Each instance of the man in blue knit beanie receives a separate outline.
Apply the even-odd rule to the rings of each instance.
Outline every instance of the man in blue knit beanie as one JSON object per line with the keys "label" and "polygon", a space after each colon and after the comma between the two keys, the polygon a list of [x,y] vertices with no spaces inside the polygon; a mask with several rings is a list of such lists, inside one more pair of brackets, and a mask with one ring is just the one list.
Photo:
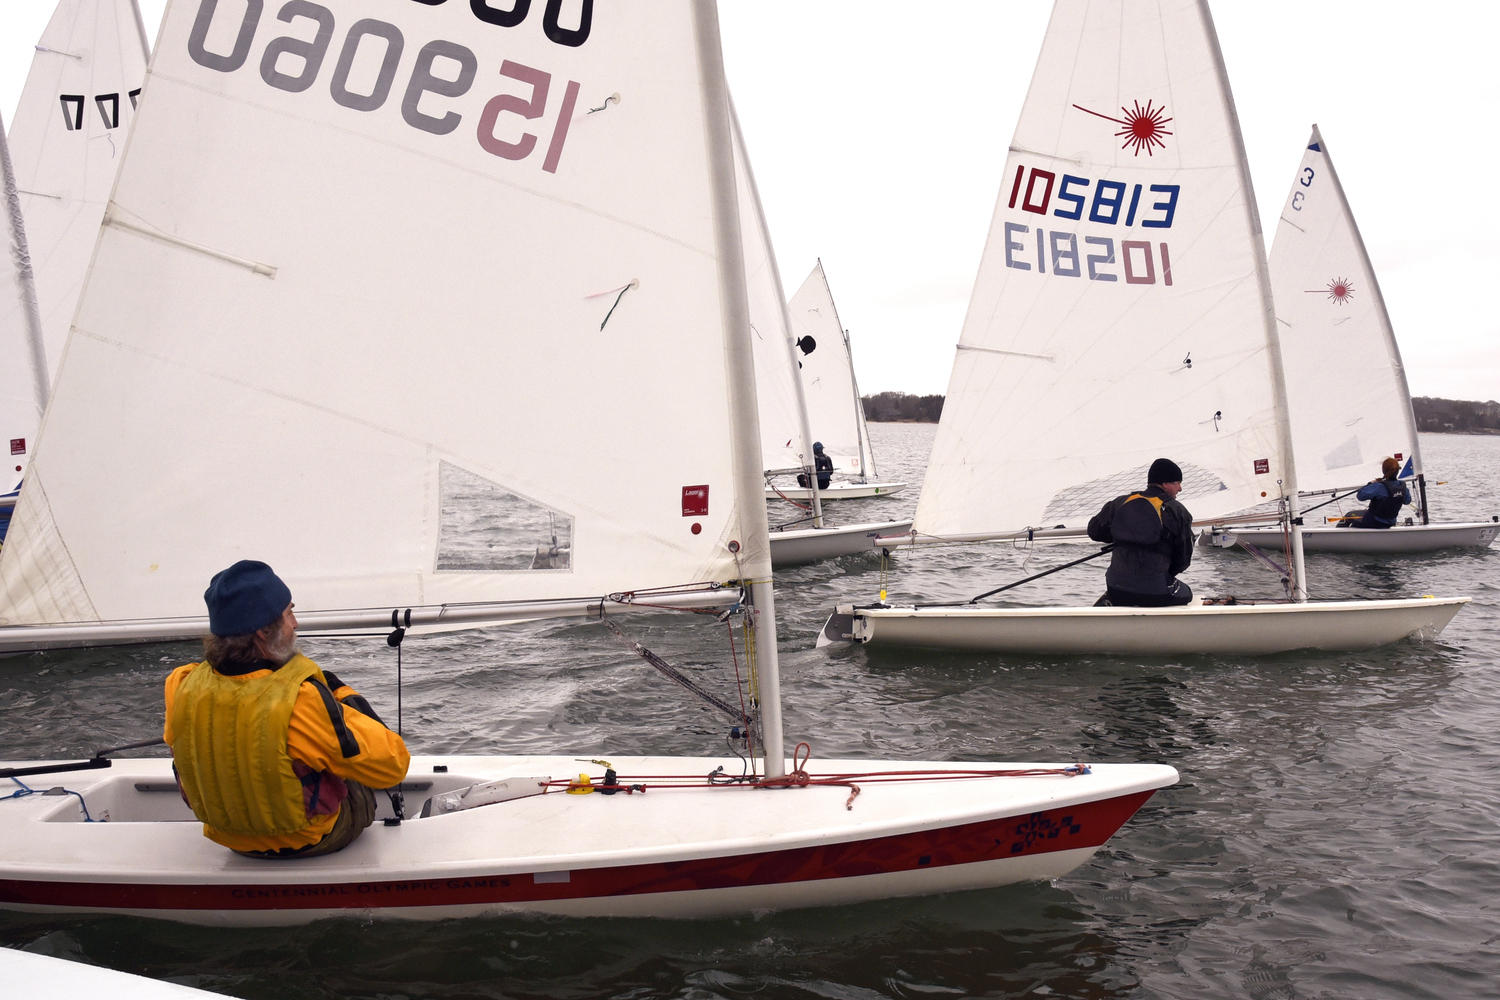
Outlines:
{"label": "man in blue knit beanie", "polygon": [[401,737],[387,729],[366,699],[298,651],[291,590],[264,562],[242,560],[215,575],[204,595],[212,634],[205,638],[205,661],[177,668],[167,679],[165,739],[171,748],[182,796],[204,825],[205,836],[243,855],[261,858],[310,857],[339,851],[353,842],[374,819],[374,790],[396,786],[406,774],[410,756]]}

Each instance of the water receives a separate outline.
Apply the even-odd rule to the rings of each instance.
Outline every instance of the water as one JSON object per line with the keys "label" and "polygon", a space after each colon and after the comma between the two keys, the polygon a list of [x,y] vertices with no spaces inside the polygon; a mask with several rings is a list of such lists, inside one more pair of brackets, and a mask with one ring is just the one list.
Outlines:
{"label": "water", "polygon": [[[777,574],[788,736],[809,737],[817,757],[1142,760],[1176,765],[1183,781],[1159,794],[1087,865],[1056,883],[737,920],[687,922],[497,918],[421,926],[332,919],[304,929],[219,930],[141,920],[0,915],[0,942],[248,998],[472,998],[1025,997],[1492,998],[1500,980],[1500,756],[1493,733],[1500,700],[1500,550],[1383,561],[1363,557],[1309,556],[1315,596],[1470,593],[1474,599],[1436,643],[1403,643],[1367,653],[1140,660],[814,650],[813,636],[833,602],[872,599],[883,581],[879,562],[857,557]],[[437,753],[715,754],[722,745],[719,724],[593,625],[542,623],[517,628],[407,640],[403,717],[414,750]],[[0,758],[65,757],[160,734],[161,682],[169,667],[196,657],[190,645],[28,655],[0,660]],[[987,546],[900,556],[885,579],[894,600],[966,597],[1085,551]],[[1432,490],[1440,519],[1475,519],[1499,512],[1500,438],[1423,435],[1425,461],[1449,482]],[[839,522],[895,517],[914,509],[933,426],[872,425],[882,475],[913,483],[895,498],[829,505]],[[721,692],[730,690],[723,627],[660,616],[631,620],[632,633]],[[394,655],[383,643],[305,642],[312,656],[361,688],[388,716],[396,701]],[[1277,579],[1242,555],[1203,552],[1185,576],[1197,592],[1276,597]],[[1102,567],[1087,563],[1006,595],[1023,604],[1091,600],[1101,591]]]}

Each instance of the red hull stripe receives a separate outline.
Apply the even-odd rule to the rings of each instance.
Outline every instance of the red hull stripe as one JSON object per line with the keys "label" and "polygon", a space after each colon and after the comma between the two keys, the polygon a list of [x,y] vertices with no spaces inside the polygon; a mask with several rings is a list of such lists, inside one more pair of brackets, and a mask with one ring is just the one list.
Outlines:
{"label": "red hull stripe", "polygon": [[[575,870],[568,873],[531,873],[390,881],[184,884],[0,880],[0,903],[104,909],[221,910],[319,909],[483,905],[791,883],[889,873],[980,862],[1100,846],[1122,826],[1153,793],[1147,791],[1067,808],[946,828],[850,842],[720,858]],[[281,871],[295,870],[297,861],[265,862]]]}

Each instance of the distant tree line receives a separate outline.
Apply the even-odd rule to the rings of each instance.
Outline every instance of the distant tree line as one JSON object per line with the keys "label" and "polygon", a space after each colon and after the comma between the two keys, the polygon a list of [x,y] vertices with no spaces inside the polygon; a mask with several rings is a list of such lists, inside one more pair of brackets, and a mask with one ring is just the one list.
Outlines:
{"label": "distant tree line", "polygon": [[902,392],[883,392],[862,398],[866,420],[872,422],[939,422],[945,397],[941,395],[919,396]]}
{"label": "distant tree line", "polygon": [[1500,402],[1492,400],[1486,402],[1453,400],[1430,397],[1416,397],[1411,401],[1418,431],[1434,432],[1480,434],[1500,434]]}

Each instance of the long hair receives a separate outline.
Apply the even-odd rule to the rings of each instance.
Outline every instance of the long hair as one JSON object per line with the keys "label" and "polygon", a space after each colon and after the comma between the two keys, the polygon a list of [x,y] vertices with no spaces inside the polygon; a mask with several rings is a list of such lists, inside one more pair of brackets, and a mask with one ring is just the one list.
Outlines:
{"label": "long hair", "polygon": [[255,648],[256,632],[229,636],[207,635],[203,640],[206,661],[213,667],[218,667],[228,664],[249,664],[261,659]]}

